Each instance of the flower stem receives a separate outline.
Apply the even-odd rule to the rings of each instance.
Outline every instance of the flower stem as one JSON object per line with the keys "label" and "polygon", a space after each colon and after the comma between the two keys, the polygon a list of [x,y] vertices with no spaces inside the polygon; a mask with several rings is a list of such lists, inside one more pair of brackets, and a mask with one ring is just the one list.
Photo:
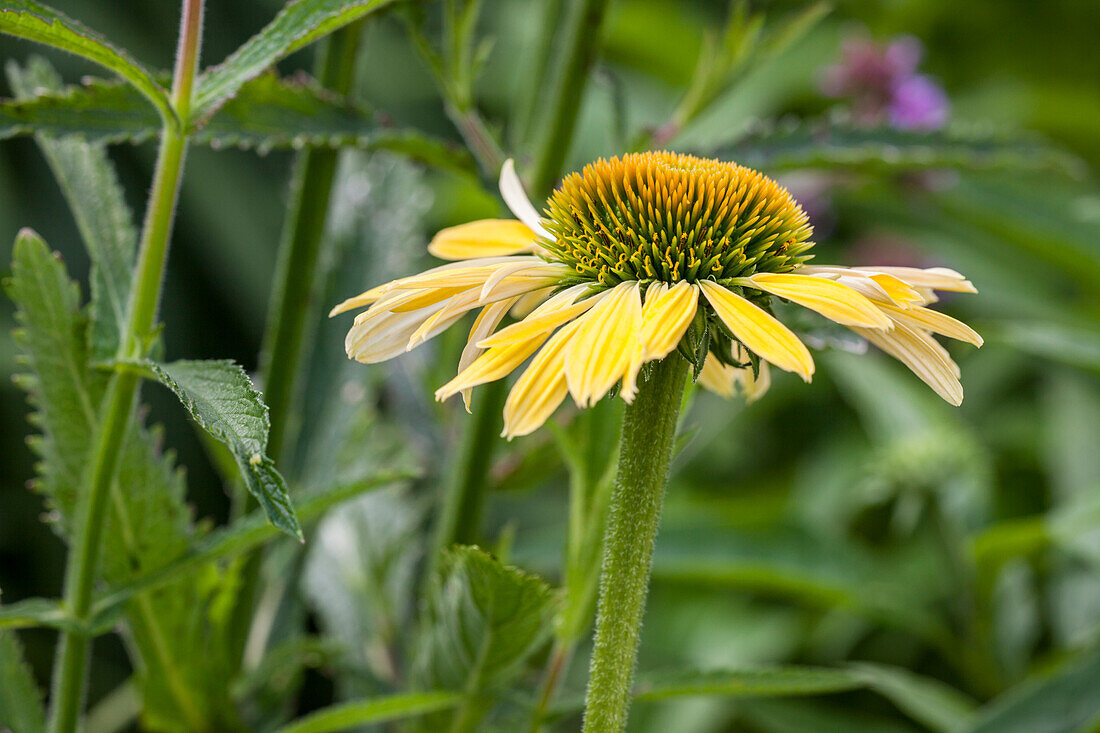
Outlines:
{"label": "flower stem", "polygon": [[551,650],[540,688],[536,705],[532,713],[529,733],[539,733],[543,728],[543,720],[552,701],[557,692],[575,649],[575,641],[564,641],[559,638],[555,641]]}
{"label": "flower stem", "polygon": [[584,730],[589,733],[617,733],[625,728],[654,548],[675,433],[688,366],[686,361],[674,353],[654,366],[648,381],[641,385],[635,400],[626,410],[621,440],[618,471],[605,538],[595,636],[584,718]]}
{"label": "flower stem", "polygon": [[549,108],[545,113],[546,125],[542,128],[531,178],[532,194],[537,198],[549,193],[560,174],[568,153],[589,72],[598,52],[601,29],[609,0],[575,0],[569,19],[559,65],[554,76]]}
{"label": "flower stem", "polygon": [[[65,577],[64,604],[79,628],[62,632],[54,675],[51,732],[64,733],[75,730],[84,700],[90,639],[83,626],[90,621],[94,586],[111,486],[114,482],[122,440],[133,411],[139,379],[131,372],[115,372],[108,386],[85,492],[74,531]],[[120,346],[120,358],[140,356],[153,330],[186,146],[185,132],[170,120],[163,130],[134,276],[127,327]],[[201,40],[203,0],[184,0],[172,96],[173,107],[186,126]]]}

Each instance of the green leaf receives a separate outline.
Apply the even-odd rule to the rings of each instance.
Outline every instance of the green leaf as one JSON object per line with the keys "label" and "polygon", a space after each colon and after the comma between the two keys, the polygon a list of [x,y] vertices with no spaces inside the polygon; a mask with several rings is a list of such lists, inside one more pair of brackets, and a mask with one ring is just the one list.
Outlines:
{"label": "green leaf", "polygon": [[18,376],[16,382],[27,391],[35,411],[32,420],[41,434],[30,439],[30,445],[40,459],[33,487],[44,495],[49,506],[55,510],[59,529],[64,534],[73,515],[106,377],[88,372],[87,343],[85,339],[86,321],[81,309],[79,287],[69,280],[64,265],[39,236],[30,230],[22,230],[17,237],[13,249],[12,274],[6,285],[7,292],[17,306],[16,320],[20,327],[15,336],[27,374]]}
{"label": "green leaf", "polygon": [[1043,678],[1031,678],[999,697],[982,709],[975,723],[966,729],[966,733],[1074,733],[1095,730],[1100,718],[1100,654],[1094,651],[1084,658],[1065,665],[1052,674]]}
{"label": "green leaf", "polygon": [[157,108],[165,119],[174,119],[176,115],[170,104],[166,91],[155,81],[153,75],[125,52],[110,45],[103,37],[74,20],[52,9],[31,0],[0,0],[0,32],[5,33],[54,47],[88,59],[116,73],[131,84]]}
{"label": "green leaf", "polygon": [[713,695],[727,697],[767,697],[797,695],[815,695],[854,690],[865,686],[859,676],[845,669],[784,666],[730,671],[686,672],[644,676],[635,687],[634,695],[636,700],[659,700],[677,697],[704,695]]}
{"label": "green leaf", "polygon": [[958,730],[960,726],[972,718],[977,706],[973,700],[962,693],[934,679],[917,675],[901,668],[869,663],[859,663],[851,666],[854,676],[868,687],[888,699],[904,713],[934,731],[945,733]]}
{"label": "green leaf", "polygon": [[511,679],[519,665],[548,636],[554,597],[546,583],[537,577],[503,564],[476,547],[459,546],[445,553],[440,574],[433,584],[429,601],[429,614],[433,620],[417,663],[417,677],[426,686],[457,690],[482,691],[504,683]]}
{"label": "green leaf", "polygon": [[233,454],[248,489],[259,502],[272,524],[298,539],[302,539],[301,527],[292,507],[285,482],[266,453],[270,423],[267,408],[246,373],[234,362],[223,360],[183,360],[160,365],[150,361],[134,363],[136,367],[163,384],[176,394],[198,424],[228,447]]}
{"label": "green leaf", "polygon": [[[244,84],[233,99],[227,101],[205,125],[192,131],[191,142],[219,148],[234,147],[261,151],[307,147],[354,147],[366,150],[391,150],[425,163],[462,172],[470,172],[476,168],[469,153],[452,144],[431,138],[415,130],[390,128],[380,123],[375,115],[323,89],[306,77],[285,80],[266,72]],[[0,139],[40,132],[61,136],[78,135],[90,143],[141,143],[154,138],[159,132],[159,120],[133,89],[115,82],[91,80],[79,85],[48,91],[40,88],[35,98],[0,101]]]}
{"label": "green leaf", "polygon": [[42,696],[29,667],[24,660],[22,647],[13,632],[0,632],[0,729],[8,729],[22,733],[37,733],[45,730],[45,713],[42,701]]}
{"label": "green leaf", "polygon": [[390,4],[394,0],[295,0],[282,9],[271,22],[219,65],[205,72],[198,81],[197,94],[191,118],[200,122],[209,118],[222,104],[235,95],[244,83],[252,79],[284,57],[355,20]]}
{"label": "green leaf", "polygon": [[990,340],[1006,344],[1044,359],[1052,359],[1068,365],[1100,373],[1100,340],[1095,325],[1059,323],[1047,321],[1039,322],[1017,321],[1010,323],[1001,323],[982,331],[988,334]]}
{"label": "green leaf", "polygon": [[[92,262],[90,351],[92,360],[105,361],[116,354],[126,323],[131,279],[130,274],[137,242],[137,233],[114,169],[103,146],[74,139],[58,139],[41,132],[36,137],[72,212]],[[56,94],[62,89],[61,79],[45,59],[33,56],[25,69],[11,62],[7,67],[8,79],[18,98],[24,101],[43,90]],[[149,108],[139,99],[134,99],[145,112]],[[129,94],[134,93],[129,87],[119,86]]]}
{"label": "green leaf", "polygon": [[463,699],[462,695],[452,692],[413,692],[344,703],[320,710],[279,729],[278,733],[327,733],[352,729],[365,724],[388,722],[455,707]]}
{"label": "green leaf", "polygon": [[[17,337],[29,375],[19,377],[37,411],[33,418],[42,434],[31,442],[40,458],[37,485],[57,511],[62,535],[74,513],[99,415],[107,374],[89,367],[87,329],[76,284],[70,282],[62,264],[38,236],[26,230],[16,240],[8,290],[16,304],[21,330]],[[99,615],[83,633],[100,633],[118,624],[122,613],[131,640],[146,719],[183,721],[191,729],[217,727],[234,716],[226,687],[216,681],[230,674],[210,617],[218,608],[218,596],[228,588],[213,569],[205,582],[180,584],[138,596]],[[123,583],[167,564],[185,552],[191,540],[190,513],[183,501],[184,485],[171,456],[159,453],[160,434],[148,431],[131,416],[120,451],[118,475],[110,493],[102,557],[102,575],[109,583]],[[0,625],[68,625],[71,621],[53,602],[33,600],[0,610]]]}
{"label": "green leaf", "polygon": [[946,168],[970,170],[1017,171],[1050,171],[1076,176],[1083,175],[1083,163],[1073,155],[1058,149],[1033,136],[963,131],[952,129],[930,132],[902,131],[887,127],[862,127],[848,122],[819,121],[759,127],[750,131],[732,145],[717,152],[720,157],[772,172],[805,168],[838,168],[876,172]]}
{"label": "green leaf", "polygon": [[[185,555],[166,565],[123,585],[117,586],[94,604],[94,617],[98,626],[100,617],[109,617],[115,609],[139,593],[177,581],[182,581],[198,569],[213,562],[230,560],[266,543],[280,535],[280,531],[269,522],[263,510],[257,510],[226,527],[213,532],[196,543]],[[418,477],[412,472],[387,472],[308,497],[301,502],[297,511],[300,521],[309,522],[321,516],[332,507],[370,490]],[[3,609],[0,609],[0,628],[2,624]]]}

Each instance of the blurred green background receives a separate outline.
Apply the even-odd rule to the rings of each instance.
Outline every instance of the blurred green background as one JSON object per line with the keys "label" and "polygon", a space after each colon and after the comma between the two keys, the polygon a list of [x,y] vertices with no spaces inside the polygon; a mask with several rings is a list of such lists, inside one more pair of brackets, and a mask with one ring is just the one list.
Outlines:
{"label": "blurred green background", "polygon": [[[953,345],[968,397],[957,411],[941,402],[898,365],[874,355],[857,357],[838,349],[824,353],[813,385],[779,375],[766,399],[748,407],[700,393],[684,423],[691,439],[677,459],[659,549],[641,667],[679,663],[701,666],[773,661],[882,660],[947,681],[979,699],[1097,639],[1100,618],[1100,190],[1092,172],[1100,168],[1100,63],[1094,50],[1100,5],[1093,0],[838,0],[830,17],[788,53],[757,70],[723,98],[676,143],[721,150],[753,119],[826,114],[838,104],[818,88],[823,67],[838,61],[842,39],[861,32],[883,41],[909,33],[924,43],[921,70],[942,83],[951,103],[951,125],[1034,130],[1085,162],[1078,174],[963,172],[927,179],[835,169],[824,177],[789,173],[790,187],[811,192],[820,211],[819,262],[949,265],[967,274],[982,293],[948,300],[944,309],[974,325],[988,343],[980,351]],[[170,358],[232,358],[252,370],[256,365],[284,209],[292,154],[196,148],[189,155],[165,289],[166,350]],[[691,73],[704,29],[718,26],[726,3],[681,0],[613,0],[598,69],[585,99],[568,169],[620,150],[625,143],[620,131],[666,120]],[[64,549],[40,520],[42,501],[24,488],[32,473],[25,400],[9,377],[17,370],[10,333],[13,308],[0,298],[0,585],[6,602],[58,594]],[[352,166],[366,183],[356,190],[375,215],[365,226],[384,230],[385,194],[370,184],[404,186],[417,197],[402,214],[404,239],[373,234],[396,250],[379,253],[360,289],[426,262],[425,241],[443,226],[497,213],[493,193],[449,172],[425,171],[384,155]],[[536,436],[510,444],[496,461],[502,490],[492,498],[487,540],[509,525],[517,531],[513,561],[552,577],[558,572],[565,490],[564,472],[524,471],[549,438]],[[23,226],[34,227],[86,282],[88,262],[61,195],[31,139],[0,143],[0,263],[6,268],[14,235]],[[400,123],[457,140],[429,76],[397,22],[389,17],[369,25],[358,97]],[[479,104],[490,125],[506,125],[527,92],[523,59],[535,38],[540,2],[485,2],[481,34],[497,39],[479,84]],[[170,65],[178,16],[173,3],[134,0],[59,0],[56,4],[149,63],[164,69]],[[425,432],[427,388],[410,397],[409,378],[425,385],[449,376],[451,357],[370,367],[376,375],[397,375],[377,409],[428,468],[429,445],[444,439],[463,417],[452,408],[437,412],[449,421],[443,437]],[[188,467],[192,502],[199,514],[223,523],[229,504],[201,446],[170,395],[146,387],[154,420],[165,422],[169,443]],[[208,3],[204,62],[215,63],[268,21],[281,5],[273,0]],[[647,730],[724,730],[729,702],[640,703],[634,724]],[[922,632],[923,613],[946,621],[949,639],[987,639],[997,670],[982,681],[952,658],[951,643]],[[154,156],[153,145],[112,149],[132,208],[141,212]],[[98,640],[92,699],[128,676],[123,647],[112,636]],[[811,730],[797,727],[798,706],[749,708],[745,724],[762,730]],[[39,679],[47,680],[54,634],[31,630],[22,636]],[[1050,537],[1039,547],[1019,545],[1012,519],[1045,516]],[[859,712],[871,723],[893,717],[886,703],[859,698]],[[38,49],[0,37],[0,58],[24,60]],[[50,55],[67,80],[93,69],[69,57]],[[331,696],[322,671],[301,705],[305,710]],[[779,17],[801,4],[779,0],[754,4]],[[281,69],[309,68],[308,54],[296,54]],[[983,599],[959,589],[984,589]]]}

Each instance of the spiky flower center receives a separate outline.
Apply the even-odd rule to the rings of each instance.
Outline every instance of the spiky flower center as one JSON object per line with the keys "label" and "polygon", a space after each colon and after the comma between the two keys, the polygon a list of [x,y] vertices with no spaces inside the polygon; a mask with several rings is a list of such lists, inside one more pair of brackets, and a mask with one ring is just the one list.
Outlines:
{"label": "spiky flower center", "polygon": [[668,152],[649,152],[599,160],[566,177],[549,200],[547,227],[556,240],[543,243],[553,259],[575,268],[578,281],[596,281],[608,287],[624,281],[694,282],[708,278],[720,282],[761,272],[778,273],[790,271],[809,258],[812,230],[804,211],[783,187],[761,173],[733,163]]}

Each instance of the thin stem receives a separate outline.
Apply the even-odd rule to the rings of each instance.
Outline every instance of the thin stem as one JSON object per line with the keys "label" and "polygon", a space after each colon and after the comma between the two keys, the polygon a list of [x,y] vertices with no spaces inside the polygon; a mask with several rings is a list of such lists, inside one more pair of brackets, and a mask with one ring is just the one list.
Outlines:
{"label": "thin stem", "polygon": [[497,432],[506,395],[505,382],[498,380],[482,387],[479,394],[475,393],[470,424],[466,424],[462,442],[443,494],[443,503],[435,530],[432,552],[429,559],[429,578],[433,575],[441,552],[452,544],[473,544],[478,541],[486,479],[498,439]]}
{"label": "thin stem", "polygon": [[[291,202],[285,221],[261,357],[261,370],[265,399],[270,413],[269,454],[277,462],[288,446],[299,388],[299,375],[309,324],[316,321],[319,304],[316,271],[325,254],[325,232],[340,154],[337,150],[305,149],[297,155],[291,185]],[[365,21],[357,21],[332,34],[318,45],[315,75],[321,86],[342,96],[350,94],[354,86],[356,66]],[[261,555],[252,552],[245,564],[231,624],[231,637],[239,644],[233,653],[266,649],[270,624],[257,624],[255,614]],[[244,493],[242,513],[255,504],[254,499]],[[272,602],[278,607],[283,601],[283,593],[277,593]]]}
{"label": "thin stem", "polygon": [[549,656],[540,689],[536,705],[532,713],[529,733],[539,733],[543,727],[543,722],[550,704],[555,696],[571,659],[575,648],[575,642],[556,639]]}
{"label": "thin stem", "polygon": [[545,116],[546,123],[542,130],[531,176],[532,194],[536,197],[546,196],[553,187],[565,162],[573,136],[580,105],[591,67],[597,55],[601,30],[609,0],[575,0],[566,30],[565,42],[553,82],[549,109]]}
{"label": "thin stem", "polygon": [[[265,399],[270,411],[269,455],[277,461],[283,449],[296,395],[297,381],[307,326],[316,316],[317,297],[315,273],[323,252],[324,234],[339,155],[339,151],[327,149],[307,149],[298,154],[292,185],[291,203],[284,226],[284,238],[280,249],[275,288],[272,296],[261,359]],[[354,80],[355,65],[363,29],[363,21],[358,21],[336,32],[325,41],[319,50],[316,77],[323,87],[342,96],[350,93]]]}
{"label": "thin stem", "polygon": [[[111,486],[114,482],[122,440],[133,411],[139,380],[135,373],[115,372],[108,386],[88,480],[74,532],[65,578],[64,604],[80,626],[91,617],[93,591]],[[120,348],[120,358],[130,358],[141,354],[153,329],[186,145],[182,132],[169,122],[164,128],[143,230],[129,308],[128,326]],[[89,646],[89,636],[81,629],[62,632],[54,676],[51,731],[65,733],[75,730],[84,702]],[[187,120],[201,37],[203,0],[185,0],[173,87],[173,104],[180,119]]]}
{"label": "thin stem", "polygon": [[531,74],[528,82],[521,91],[521,103],[514,122],[513,139],[517,144],[529,142],[531,136],[535,110],[546,79],[549,63],[554,46],[554,40],[564,0],[543,0],[543,8],[539,23],[539,30],[535,43],[527,56],[531,59]]}
{"label": "thin stem", "polygon": [[595,637],[585,709],[584,730],[590,733],[618,733],[625,728],[656,537],[683,390],[687,375],[688,362],[674,354],[655,365],[648,381],[641,385],[635,401],[627,408],[622,431],[618,472],[605,539]]}

